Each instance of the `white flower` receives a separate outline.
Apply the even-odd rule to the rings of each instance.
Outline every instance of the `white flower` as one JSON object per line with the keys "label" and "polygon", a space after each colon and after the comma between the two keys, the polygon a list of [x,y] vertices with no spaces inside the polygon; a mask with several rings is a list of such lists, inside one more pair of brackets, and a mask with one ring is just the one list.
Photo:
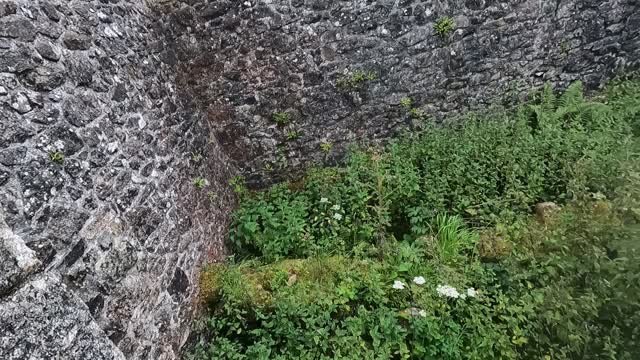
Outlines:
{"label": "white flower", "polygon": [[413,278],[413,282],[418,285],[422,285],[425,284],[426,281],[424,277],[420,276]]}
{"label": "white flower", "polygon": [[335,213],[333,216],[334,219],[336,220],[340,220],[344,217],[339,213]]}
{"label": "white flower", "polygon": [[472,297],[476,297],[478,292],[473,288],[468,288],[467,291],[467,296]]}
{"label": "white flower", "polygon": [[336,204],[331,207],[331,209],[335,211],[336,211],[340,210],[340,205]]}
{"label": "white flower", "polygon": [[426,311],[424,310],[420,310],[418,314],[422,317],[426,317],[427,315]]}
{"label": "white flower", "polygon": [[320,199],[320,203],[326,203],[328,202],[328,198],[323,197]]}
{"label": "white flower", "polygon": [[397,280],[395,280],[392,286],[393,289],[403,290],[405,288],[405,284],[401,281]]}
{"label": "white flower", "polygon": [[460,294],[457,290],[457,289],[448,285],[438,285],[436,289],[437,293],[441,296],[444,296],[452,298],[459,298]]}

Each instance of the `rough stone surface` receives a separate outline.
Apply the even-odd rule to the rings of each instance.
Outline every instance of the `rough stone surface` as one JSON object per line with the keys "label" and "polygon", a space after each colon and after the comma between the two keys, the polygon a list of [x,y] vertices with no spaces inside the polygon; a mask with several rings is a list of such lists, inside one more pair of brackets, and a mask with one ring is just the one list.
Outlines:
{"label": "rough stone surface", "polygon": [[[238,166],[256,187],[296,173],[311,164],[338,161],[350,142],[377,142],[417,126],[399,103],[402,98],[411,97],[415,105],[436,121],[454,112],[482,107],[508,92],[516,97],[548,80],[560,88],[580,78],[592,89],[618,71],[637,67],[640,56],[640,3],[630,0],[524,0],[378,1],[278,0],[243,1],[161,0],[0,0],[0,359],[175,359],[187,339],[195,306],[199,268],[204,260],[220,260],[225,254],[223,240],[233,199],[227,182]],[[450,16],[456,21],[456,30],[444,38],[434,35],[433,24],[440,16]],[[359,70],[376,76],[352,88],[338,88],[335,83]],[[290,113],[291,124],[277,127],[270,116],[283,111]],[[206,177],[206,188],[199,190],[192,184],[195,177]],[[329,155],[319,150],[322,142],[334,144]],[[287,131],[299,131],[300,138],[288,142]],[[56,152],[65,156],[61,162],[51,160]]]}
{"label": "rough stone surface", "polygon": [[[55,0],[0,1],[0,359],[176,359],[189,333],[196,303],[199,266],[206,260],[220,260],[224,255],[222,243],[233,198],[227,185],[234,171],[215,139],[209,139],[210,128],[203,113],[192,104],[190,95],[176,91],[177,64],[171,60],[178,44],[158,29],[156,17],[140,0]],[[200,191],[193,186],[194,177],[206,177],[208,185]],[[65,157],[61,163],[50,160],[50,153],[59,152]],[[195,163],[191,153],[200,153],[203,159]]]}
{"label": "rough stone surface", "polygon": [[[640,3],[632,0],[574,0],[552,1],[526,0],[455,0],[445,1],[383,0],[371,1],[283,0],[238,2],[193,0],[173,3],[173,29],[182,45],[177,56],[182,73],[189,73],[179,85],[191,92],[208,114],[219,141],[253,184],[258,185],[283,175],[296,175],[311,164],[337,161],[352,142],[377,142],[417,126],[399,102],[407,96],[433,121],[440,121],[444,115],[510,100],[505,94],[517,97],[547,81],[561,89],[579,78],[591,90],[621,70],[638,67],[640,57]],[[335,82],[357,70],[375,73],[376,80],[365,82],[355,89],[339,89]],[[455,30],[443,38],[433,32],[434,23],[442,16],[450,16],[456,23]],[[290,112],[292,123],[280,128],[271,120],[272,114],[282,111]],[[319,148],[322,142],[333,143],[332,153],[326,154]],[[293,141],[287,140],[287,131],[298,131],[300,137]]]}

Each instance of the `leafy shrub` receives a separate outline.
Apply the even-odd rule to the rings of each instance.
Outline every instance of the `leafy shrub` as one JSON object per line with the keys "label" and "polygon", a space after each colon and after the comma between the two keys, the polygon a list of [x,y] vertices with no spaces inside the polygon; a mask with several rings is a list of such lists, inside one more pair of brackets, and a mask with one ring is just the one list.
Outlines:
{"label": "leafy shrub", "polygon": [[[640,350],[639,331],[636,325],[640,317],[640,304],[636,295],[640,290],[640,259],[634,251],[628,250],[624,257],[611,258],[611,249],[621,249],[620,242],[636,238],[638,234],[621,225],[613,211],[603,216],[594,210],[593,201],[568,205],[559,215],[560,221],[552,227],[531,222],[512,239],[519,246],[517,255],[493,263],[483,263],[471,256],[452,267],[432,259],[428,245],[422,242],[395,244],[394,250],[379,258],[358,260],[339,256],[280,261],[269,265],[240,264],[205,271],[203,288],[217,286],[217,291],[209,293],[213,311],[200,329],[200,339],[193,352],[194,358],[221,359],[290,359],[425,358],[454,359],[539,358],[566,359],[573,358],[596,359],[604,357],[631,359]],[[445,225],[441,232],[447,232],[457,220],[442,220]]]}
{"label": "leafy shrub", "polygon": [[268,191],[247,195],[236,213],[231,232],[232,246],[242,256],[264,256],[271,260],[284,257],[303,257],[321,253],[342,253],[363,242],[379,246],[387,241],[416,239],[429,233],[436,222],[438,214],[459,215],[474,226],[488,226],[511,222],[530,211],[536,203],[544,201],[565,202],[579,193],[592,192],[610,196],[618,183],[622,154],[629,146],[633,124],[637,119],[636,112],[630,111],[640,100],[622,89],[609,91],[605,97],[589,100],[583,99],[581,84],[576,82],[559,98],[547,87],[540,94],[536,102],[525,104],[509,112],[467,115],[463,122],[441,127],[430,126],[423,133],[406,136],[389,144],[384,150],[374,149],[355,150],[347,160],[344,167],[312,171],[294,186],[278,185]]}
{"label": "leafy shrub", "polygon": [[[430,127],[426,132],[396,140],[383,149],[355,150],[342,168],[311,169],[303,180],[252,194],[235,178],[232,184],[242,198],[229,236],[240,262],[208,266],[202,274],[200,288],[211,313],[199,323],[189,358],[203,359],[635,359],[640,352],[640,257],[637,251],[640,232],[640,162],[636,132],[640,87],[622,82],[592,100],[584,100],[579,83],[558,97],[546,87],[534,103],[523,105],[508,113],[467,116],[465,123],[444,127]],[[555,201],[563,206],[542,221],[528,213],[539,201]]]}

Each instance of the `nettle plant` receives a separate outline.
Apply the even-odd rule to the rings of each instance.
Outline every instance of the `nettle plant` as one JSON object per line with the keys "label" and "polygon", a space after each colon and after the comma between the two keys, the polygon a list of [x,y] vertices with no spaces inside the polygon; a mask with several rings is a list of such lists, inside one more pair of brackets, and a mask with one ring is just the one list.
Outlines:
{"label": "nettle plant", "polygon": [[[640,352],[640,301],[640,259],[636,250],[640,207],[639,145],[640,87],[636,82],[616,84],[594,99],[584,99],[580,82],[558,95],[547,86],[529,102],[507,111],[473,114],[396,139],[384,147],[355,149],[340,167],[314,168],[296,182],[277,184],[263,191],[250,192],[239,177],[231,182],[240,196],[239,208],[234,212],[229,238],[235,260],[205,269],[200,287],[211,312],[198,330],[199,338],[191,355],[197,359],[257,359],[280,358],[311,359],[613,359],[634,360]],[[554,201],[560,209],[544,221],[533,216],[530,211],[542,202]]]}

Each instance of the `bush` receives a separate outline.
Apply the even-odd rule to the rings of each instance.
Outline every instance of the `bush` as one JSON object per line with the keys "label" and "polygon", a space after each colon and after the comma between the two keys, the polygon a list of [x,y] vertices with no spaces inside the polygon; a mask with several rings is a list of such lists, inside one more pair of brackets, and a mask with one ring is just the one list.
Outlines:
{"label": "bush", "polygon": [[[203,271],[200,289],[210,312],[199,324],[189,358],[202,359],[635,359],[640,350],[640,257],[637,251],[640,232],[640,163],[637,138],[640,86],[622,81],[592,100],[584,100],[579,83],[557,98],[547,87],[535,101],[504,114],[469,115],[462,124],[429,128],[426,132],[396,140],[383,149],[356,150],[341,168],[312,169],[300,182],[276,185],[264,192],[251,193],[237,181],[233,182],[242,199],[229,235],[240,262],[209,266]],[[530,212],[540,201],[554,201],[562,207],[537,217]]]}
{"label": "bush", "polygon": [[544,201],[565,202],[579,193],[598,192],[610,196],[617,185],[617,176],[620,172],[622,152],[630,146],[632,128],[638,120],[637,111],[628,110],[639,107],[640,96],[633,96],[637,87],[619,85],[606,93],[606,97],[588,101],[583,98],[581,84],[577,82],[558,98],[548,87],[539,94],[537,102],[522,105],[513,111],[486,115],[468,115],[461,124],[439,127],[432,126],[420,134],[405,137],[391,143],[384,149],[357,150],[351,154],[344,167],[313,170],[294,186],[278,185],[267,191],[245,196],[235,217],[230,236],[233,249],[241,256],[258,256],[270,260],[286,257],[303,257],[329,253],[334,254],[348,252],[362,241],[382,248],[386,241],[420,238],[429,232],[439,214],[459,215],[474,226],[491,226],[514,221],[518,217],[528,213],[536,203]]}

